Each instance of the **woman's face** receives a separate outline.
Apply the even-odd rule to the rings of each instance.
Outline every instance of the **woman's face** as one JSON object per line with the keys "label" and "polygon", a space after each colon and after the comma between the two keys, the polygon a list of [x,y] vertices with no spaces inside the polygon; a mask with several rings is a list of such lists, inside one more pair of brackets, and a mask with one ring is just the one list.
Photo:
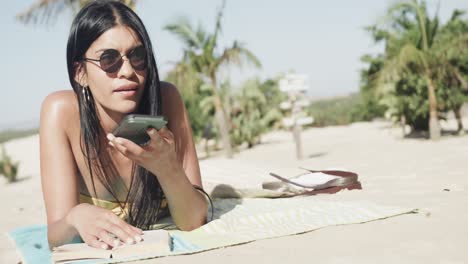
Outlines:
{"label": "woman's face", "polygon": [[[130,63],[128,57],[124,56],[122,65],[115,72],[109,73],[105,72],[101,67],[99,61],[86,61],[85,73],[84,77],[98,107],[107,112],[115,112],[125,114],[135,111],[141,98],[145,84],[146,78],[146,68],[142,70],[134,69]],[[131,28],[123,26],[115,26],[102,34],[99,38],[94,41],[85,54],[85,58],[99,60],[102,54],[109,54],[110,49],[118,51],[120,56],[126,55],[134,49],[143,45],[138,36]]]}

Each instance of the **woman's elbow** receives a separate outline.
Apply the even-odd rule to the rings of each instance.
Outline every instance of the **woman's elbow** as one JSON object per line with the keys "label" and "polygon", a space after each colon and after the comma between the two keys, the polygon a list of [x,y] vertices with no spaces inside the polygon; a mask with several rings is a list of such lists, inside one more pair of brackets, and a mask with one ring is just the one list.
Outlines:
{"label": "woman's elbow", "polygon": [[208,222],[206,220],[207,216],[206,214],[201,214],[197,216],[192,218],[191,221],[189,221],[178,226],[179,229],[183,231],[191,231],[196,229],[202,226]]}

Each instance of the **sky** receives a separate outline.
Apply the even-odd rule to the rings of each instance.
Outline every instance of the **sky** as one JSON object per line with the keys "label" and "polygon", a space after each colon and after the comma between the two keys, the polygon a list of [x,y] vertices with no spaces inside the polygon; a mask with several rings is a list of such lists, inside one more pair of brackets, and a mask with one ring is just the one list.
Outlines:
{"label": "sky", "polygon": [[[227,0],[223,22],[223,30],[219,47],[230,46],[234,40],[240,41],[258,57],[262,64],[262,69],[245,67],[241,70],[233,69],[224,77],[230,77],[234,85],[240,84],[243,80],[257,76],[263,79],[291,71],[308,76],[309,86],[308,94],[313,98],[321,98],[348,94],[359,91],[359,71],[366,66],[360,62],[360,57],[365,54],[380,52],[383,46],[374,44],[364,27],[376,23],[386,9],[394,1],[356,0],[352,1],[340,0],[330,0],[326,1],[308,0],[269,1],[265,0]],[[72,12],[65,12],[56,19],[55,23],[31,25],[24,25],[15,19],[15,15],[24,10],[36,0],[23,0],[21,1],[5,1],[0,10],[0,32],[2,37],[0,43],[2,63],[0,63],[1,84],[0,103],[0,129],[29,128],[38,126],[41,103],[46,96],[54,91],[71,89],[68,79],[65,52],[69,29],[73,18]],[[173,63],[181,58],[183,47],[181,42],[173,35],[163,29],[164,25],[174,21],[181,16],[186,16],[195,24],[201,23],[209,32],[213,30],[216,12],[221,4],[221,0],[206,0],[200,1],[178,0],[167,1],[153,0],[141,0],[135,10],[142,19],[150,35],[156,54],[157,65],[163,78]],[[427,1],[430,14],[434,14],[438,3],[440,2],[439,13],[442,21],[446,21],[455,8],[468,10],[468,0],[441,0],[439,1]]]}

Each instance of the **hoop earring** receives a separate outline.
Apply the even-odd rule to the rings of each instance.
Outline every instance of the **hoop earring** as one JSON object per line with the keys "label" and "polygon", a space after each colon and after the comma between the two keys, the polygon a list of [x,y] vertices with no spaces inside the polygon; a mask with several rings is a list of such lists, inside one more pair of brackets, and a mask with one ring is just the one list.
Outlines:
{"label": "hoop earring", "polygon": [[83,87],[82,91],[83,97],[85,101],[89,101],[90,100],[89,96],[90,92],[89,90],[89,86],[84,86],[86,87]]}

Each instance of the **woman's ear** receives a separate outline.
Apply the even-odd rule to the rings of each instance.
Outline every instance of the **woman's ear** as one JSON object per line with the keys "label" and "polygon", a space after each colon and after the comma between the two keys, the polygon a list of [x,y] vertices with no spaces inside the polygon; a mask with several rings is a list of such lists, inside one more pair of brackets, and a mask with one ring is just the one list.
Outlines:
{"label": "woman's ear", "polygon": [[87,80],[87,76],[85,72],[85,68],[83,64],[78,62],[77,61],[74,65],[74,69],[75,75],[74,77],[75,81],[83,87],[87,86],[88,84]]}

